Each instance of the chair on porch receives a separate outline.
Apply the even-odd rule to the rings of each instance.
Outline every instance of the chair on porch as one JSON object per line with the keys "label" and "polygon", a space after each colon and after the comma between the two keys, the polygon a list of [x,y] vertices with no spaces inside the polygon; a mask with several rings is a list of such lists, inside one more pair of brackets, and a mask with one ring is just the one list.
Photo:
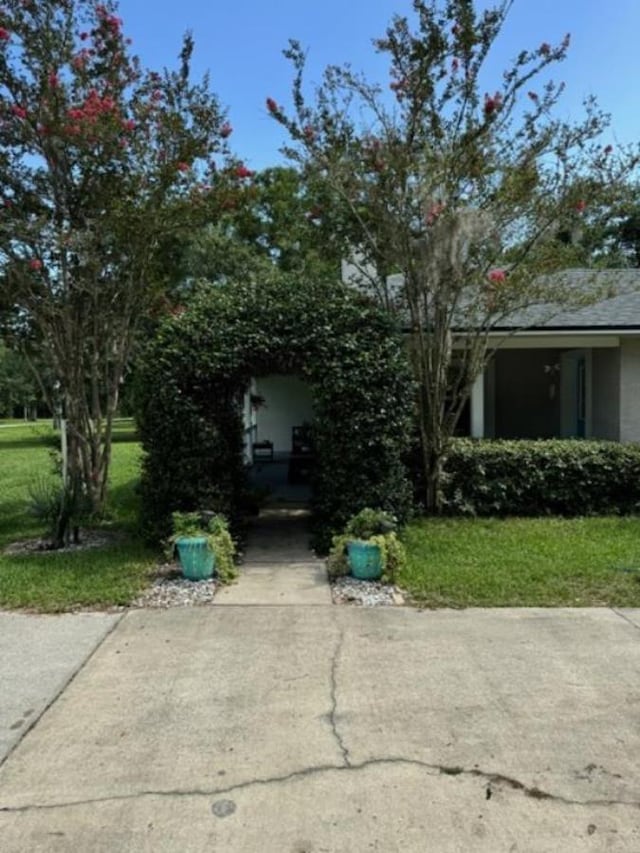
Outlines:
{"label": "chair on porch", "polygon": [[291,453],[289,461],[288,476],[288,482],[291,484],[303,484],[308,482],[309,477],[314,460],[314,455],[312,442],[311,429],[310,424],[304,424],[292,427],[292,434]]}

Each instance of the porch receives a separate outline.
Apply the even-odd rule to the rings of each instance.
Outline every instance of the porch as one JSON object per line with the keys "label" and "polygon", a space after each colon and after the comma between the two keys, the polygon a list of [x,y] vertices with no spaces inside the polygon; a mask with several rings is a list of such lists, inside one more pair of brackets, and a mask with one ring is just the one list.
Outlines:
{"label": "porch", "polygon": [[480,438],[589,438],[627,442],[640,440],[640,338],[605,334],[573,335],[531,334],[511,337],[503,343],[484,374],[475,381],[470,401],[467,434]]}
{"label": "porch", "polygon": [[295,375],[274,374],[253,379],[244,399],[245,444],[244,452],[251,485],[268,490],[270,501],[302,504],[308,503],[311,496],[309,481],[314,459],[310,430],[313,413],[312,395],[308,384]]}

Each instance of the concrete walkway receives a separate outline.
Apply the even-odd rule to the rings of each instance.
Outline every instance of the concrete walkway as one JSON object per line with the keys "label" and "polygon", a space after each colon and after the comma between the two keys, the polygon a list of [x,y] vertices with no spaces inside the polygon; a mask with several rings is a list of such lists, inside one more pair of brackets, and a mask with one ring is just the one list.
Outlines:
{"label": "concrete walkway", "polygon": [[121,615],[103,614],[52,615],[36,617],[18,613],[0,612],[0,762],[35,723],[48,706],[59,694],[121,617]]}
{"label": "concrete walkway", "polygon": [[302,509],[275,508],[263,510],[251,529],[237,583],[219,590],[214,603],[222,606],[257,605],[331,605],[331,597],[324,561],[317,558],[309,548],[309,511]]}
{"label": "concrete walkway", "polygon": [[0,849],[5,853],[224,851],[228,853],[394,853],[476,853],[640,851],[640,680],[640,611],[584,610],[485,610],[421,612],[399,608],[237,606],[130,612],[123,618],[0,768]]}

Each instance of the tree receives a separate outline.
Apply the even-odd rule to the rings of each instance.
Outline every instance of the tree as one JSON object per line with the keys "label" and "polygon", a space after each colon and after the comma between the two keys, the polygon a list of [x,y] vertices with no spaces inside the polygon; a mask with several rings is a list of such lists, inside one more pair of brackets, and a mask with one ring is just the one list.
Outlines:
{"label": "tree", "polygon": [[13,417],[18,408],[22,409],[25,418],[29,415],[33,417],[38,405],[42,400],[42,392],[32,370],[24,357],[19,353],[6,347],[4,343],[0,340],[0,417]]}
{"label": "tree", "polygon": [[[532,50],[522,49],[498,79],[492,78],[487,61],[513,2],[508,0],[479,13],[471,0],[414,0],[412,19],[397,15],[374,47],[390,59],[390,93],[346,67],[329,66],[313,98],[307,98],[304,85],[305,55],[294,40],[286,52],[294,67],[293,112],[288,114],[272,97],[267,99],[267,111],[287,129],[291,140],[285,150],[308,180],[331,190],[333,227],[353,246],[353,259],[370,288],[390,311],[398,311],[410,327],[412,361],[418,389],[417,414],[426,484],[426,505],[434,510],[440,508],[442,473],[452,435],[474,381],[493,354],[488,333],[514,309],[548,298],[539,275],[563,266],[576,255],[571,242],[555,239],[559,231],[574,228],[604,186],[617,187],[636,156],[599,143],[608,121],[591,98],[586,101],[584,118],[575,125],[554,116],[563,87],[547,77],[549,67],[566,59],[569,35],[555,46],[545,42]],[[390,273],[401,273],[403,283],[399,294],[388,286]],[[569,296],[555,292],[556,302]]]}
{"label": "tree", "polygon": [[[36,344],[60,384],[68,432],[67,487],[81,490],[93,512],[100,512],[106,496],[112,424],[127,363],[138,325],[165,285],[166,245],[201,221],[209,189],[231,172],[237,181],[244,179],[233,162],[217,175],[213,155],[226,156],[226,139],[232,131],[206,79],[196,84],[190,80],[191,36],[184,37],[179,70],[159,73],[142,69],[130,48],[112,0],[6,0],[0,13],[0,174],[0,256],[7,292],[2,296],[11,313],[9,327],[15,338]],[[61,518],[57,537],[62,538],[65,522]]]}
{"label": "tree", "polygon": [[297,170],[291,167],[276,166],[252,174],[252,179],[239,186],[229,183],[218,193],[214,221],[195,233],[184,250],[182,267],[183,281],[178,283],[178,290],[184,289],[184,279],[206,278],[211,281],[241,281],[253,275],[258,281],[261,276],[270,275],[274,267],[286,274],[293,273],[307,279],[322,276],[337,278],[344,249],[327,224],[320,201],[323,188],[311,188],[303,181]]}

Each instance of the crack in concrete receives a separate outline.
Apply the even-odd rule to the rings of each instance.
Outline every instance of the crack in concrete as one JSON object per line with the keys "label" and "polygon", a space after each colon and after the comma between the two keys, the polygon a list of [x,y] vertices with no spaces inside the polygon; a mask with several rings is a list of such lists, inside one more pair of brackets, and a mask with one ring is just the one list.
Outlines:
{"label": "crack in concrete", "polygon": [[348,749],[345,745],[343,738],[338,729],[336,720],[337,708],[337,670],[344,641],[344,629],[341,629],[339,635],[332,659],[330,675],[330,687],[331,709],[329,713],[328,718],[334,737],[343,756],[343,764],[346,768],[351,766],[351,762]]}
{"label": "crack in concrete", "polygon": [[637,630],[640,630],[640,626],[633,621],[624,614],[615,608],[611,608],[612,612],[625,621]]}
{"label": "crack in concrete", "polygon": [[231,794],[258,786],[278,785],[328,772],[359,772],[370,767],[399,765],[414,766],[426,771],[431,776],[463,776],[486,780],[486,792],[504,788],[519,792],[528,797],[570,806],[601,807],[619,806],[640,809],[640,800],[624,800],[603,798],[583,800],[557,795],[523,783],[515,778],[502,774],[474,768],[433,764],[416,759],[391,756],[369,759],[359,763],[315,765],[278,776],[253,778],[224,788],[199,789],[147,790],[127,794],[99,797],[60,803],[42,804],[31,804],[20,806],[0,806],[0,815],[36,811],[46,811],[139,799],[147,797],[218,797]]}

